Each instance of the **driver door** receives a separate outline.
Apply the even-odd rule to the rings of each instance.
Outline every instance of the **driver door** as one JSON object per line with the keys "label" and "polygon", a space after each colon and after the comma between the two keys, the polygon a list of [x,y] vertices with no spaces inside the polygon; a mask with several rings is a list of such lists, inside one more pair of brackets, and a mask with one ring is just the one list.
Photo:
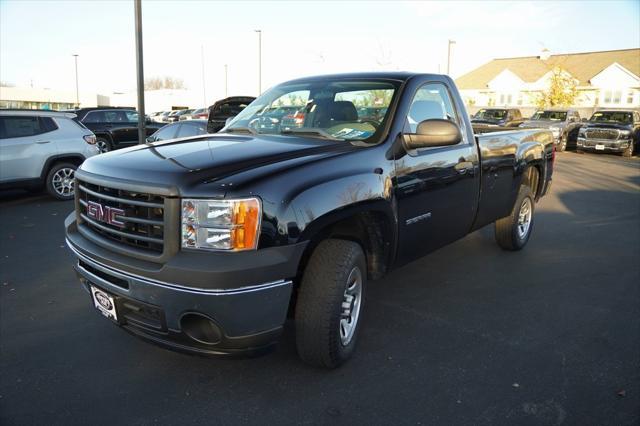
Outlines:
{"label": "driver door", "polygon": [[479,196],[479,163],[471,129],[466,128],[465,120],[460,116],[446,85],[439,82],[430,82],[421,86],[414,94],[405,125],[405,133],[415,133],[418,123],[428,119],[447,119],[455,122],[460,126],[463,138],[458,145],[425,148],[409,151],[395,159],[396,174],[394,183],[398,206],[399,228],[399,246],[398,259],[400,263],[405,263],[419,257],[460,238],[467,234],[471,228],[476,212]]}

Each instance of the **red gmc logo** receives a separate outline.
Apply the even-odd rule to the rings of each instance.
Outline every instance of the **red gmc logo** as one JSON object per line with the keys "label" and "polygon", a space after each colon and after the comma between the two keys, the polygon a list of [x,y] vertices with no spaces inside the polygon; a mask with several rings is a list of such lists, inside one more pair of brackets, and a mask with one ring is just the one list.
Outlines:
{"label": "red gmc logo", "polygon": [[104,206],[96,202],[92,201],[87,201],[87,216],[95,220],[109,224],[115,226],[122,228],[125,226],[125,223],[117,219],[116,216],[125,216],[125,211],[121,209],[108,206]]}

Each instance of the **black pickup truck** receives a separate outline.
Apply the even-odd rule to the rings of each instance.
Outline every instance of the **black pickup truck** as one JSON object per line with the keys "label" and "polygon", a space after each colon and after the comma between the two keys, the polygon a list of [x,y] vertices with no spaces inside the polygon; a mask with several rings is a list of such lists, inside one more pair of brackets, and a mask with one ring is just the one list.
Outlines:
{"label": "black pickup truck", "polygon": [[[313,77],[279,84],[255,100],[218,134],[146,144],[90,158],[76,172],[76,211],[65,219],[67,243],[77,258],[74,269],[98,311],[134,335],[175,350],[201,354],[243,354],[261,352],[276,341],[288,316],[294,319],[298,355],[310,364],[332,368],[347,360],[354,350],[366,304],[367,282],[494,222],[496,242],[507,251],[523,249],[532,232],[535,203],[550,189],[554,158],[553,137],[549,130],[506,131],[475,136],[457,89],[448,76],[410,73],[364,73]],[[260,115],[286,105],[297,105],[296,120],[282,121],[278,126],[258,127]],[[358,116],[370,104],[385,111],[375,118]]]}

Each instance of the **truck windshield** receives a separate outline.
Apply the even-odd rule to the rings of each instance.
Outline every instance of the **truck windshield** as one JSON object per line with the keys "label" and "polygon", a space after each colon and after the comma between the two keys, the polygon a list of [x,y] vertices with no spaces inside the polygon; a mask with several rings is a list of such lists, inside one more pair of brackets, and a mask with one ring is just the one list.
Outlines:
{"label": "truck windshield", "polygon": [[567,112],[559,111],[537,111],[531,118],[531,120],[540,120],[561,121],[565,121],[567,116]]}
{"label": "truck windshield", "polygon": [[500,120],[504,119],[507,115],[507,110],[503,109],[481,109],[475,114],[474,119],[485,120]]}
{"label": "truck windshield", "polygon": [[256,134],[271,134],[293,136],[304,136],[324,139],[364,141],[368,143],[375,143],[380,138],[389,115],[389,107],[398,89],[399,82],[383,80],[355,80],[351,79],[339,80],[328,79],[279,85],[271,89],[259,97],[232,120],[222,132],[240,132],[246,130]]}
{"label": "truck windshield", "polygon": [[633,120],[632,119],[632,113],[623,111],[604,111],[600,112],[597,112],[593,114],[589,121],[594,122],[608,122],[626,124],[631,124]]}

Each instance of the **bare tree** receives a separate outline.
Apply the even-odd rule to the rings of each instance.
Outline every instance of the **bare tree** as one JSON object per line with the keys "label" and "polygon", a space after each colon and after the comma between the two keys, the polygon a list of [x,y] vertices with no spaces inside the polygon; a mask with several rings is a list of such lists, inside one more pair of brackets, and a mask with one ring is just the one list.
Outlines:
{"label": "bare tree", "polygon": [[162,77],[150,77],[145,79],[144,89],[147,90],[174,89],[185,89],[184,81],[179,78],[168,76]]}
{"label": "bare tree", "polygon": [[390,49],[386,49],[384,45],[378,39],[378,51],[374,57],[374,60],[380,69],[387,69],[391,66],[393,62],[392,57],[392,53]]}

